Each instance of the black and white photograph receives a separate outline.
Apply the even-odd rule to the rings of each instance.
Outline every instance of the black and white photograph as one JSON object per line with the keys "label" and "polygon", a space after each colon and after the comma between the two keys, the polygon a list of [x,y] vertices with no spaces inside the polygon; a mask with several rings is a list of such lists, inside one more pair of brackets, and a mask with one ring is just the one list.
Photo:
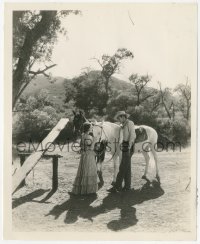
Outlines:
{"label": "black and white photograph", "polygon": [[4,223],[6,239],[87,239],[95,239],[154,240],[196,240],[196,123],[197,113],[197,3],[60,3],[5,3],[5,71],[6,124],[7,132],[5,141],[6,149],[6,159],[4,163]]}

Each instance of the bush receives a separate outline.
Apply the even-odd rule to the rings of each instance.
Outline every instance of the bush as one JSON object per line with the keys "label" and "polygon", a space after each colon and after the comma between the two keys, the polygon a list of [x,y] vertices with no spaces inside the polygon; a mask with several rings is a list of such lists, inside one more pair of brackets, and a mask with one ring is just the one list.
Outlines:
{"label": "bush", "polygon": [[25,141],[30,140],[35,141],[39,141],[43,139],[55,125],[58,122],[59,118],[57,114],[57,112],[50,100],[46,91],[42,90],[35,96],[31,96],[24,100],[25,101],[23,104],[19,104],[19,107],[25,111],[23,112],[18,113],[16,117],[15,115],[15,120],[13,120],[13,140],[18,142],[22,140]]}
{"label": "bush", "polygon": [[21,113],[21,114],[16,122],[13,126],[14,136],[13,134],[13,139],[18,141],[21,140],[29,140],[38,141],[42,140],[55,125],[58,121],[58,120],[55,109],[53,107],[47,106],[49,107],[44,107],[43,110],[36,109],[30,112],[26,113]]}
{"label": "bush", "polygon": [[176,120],[172,122],[172,128],[173,142],[179,142],[182,146],[186,146],[187,145],[191,135],[191,129],[189,124],[186,119],[181,119],[183,120]]}

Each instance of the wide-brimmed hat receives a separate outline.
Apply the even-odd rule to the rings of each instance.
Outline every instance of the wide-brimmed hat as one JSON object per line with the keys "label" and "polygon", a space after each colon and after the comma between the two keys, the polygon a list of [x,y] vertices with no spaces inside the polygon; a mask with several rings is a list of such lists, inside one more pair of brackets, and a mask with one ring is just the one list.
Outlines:
{"label": "wide-brimmed hat", "polygon": [[123,115],[124,116],[127,118],[131,115],[128,114],[124,111],[118,111],[114,118],[116,120],[118,120],[118,117]]}

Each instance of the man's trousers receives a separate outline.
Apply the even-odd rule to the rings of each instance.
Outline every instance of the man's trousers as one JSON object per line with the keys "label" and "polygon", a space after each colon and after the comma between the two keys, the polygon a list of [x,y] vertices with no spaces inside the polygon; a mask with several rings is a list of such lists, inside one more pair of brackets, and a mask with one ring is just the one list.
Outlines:
{"label": "man's trousers", "polygon": [[122,187],[123,179],[124,181],[124,188],[129,189],[131,188],[131,157],[133,153],[133,149],[128,149],[128,142],[123,141],[121,149],[122,151],[122,159],[119,168],[119,170],[116,181],[115,186],[119,191]]}

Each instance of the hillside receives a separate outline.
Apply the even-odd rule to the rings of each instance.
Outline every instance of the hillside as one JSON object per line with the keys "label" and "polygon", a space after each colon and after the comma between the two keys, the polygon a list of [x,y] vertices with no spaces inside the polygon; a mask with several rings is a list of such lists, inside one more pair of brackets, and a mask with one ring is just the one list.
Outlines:
{"label": "hillside", "polygon": [[[71,81],[70,79],[66,80],[62,77],[57,77],[53,78],[56,80],[53,82],[49,81],[47,78],[41,75],[35,78],[26,89],[24,92],[24,95],[33,95],[40,91],[42,89],[47,89],[49,92],[51,98],[55,103],[60,104],[60,105],[64,103],[65,95],[65,89],[64,84],[65,82],[69,82]],[[121,80],[114,77],[112,77],[110,84],[113,88],[119,91],[120,90],[124,90],[132,88],[132,86],[131,84],[126,82],[126,81]],[[91,75],[97,74],[99,72],[97,71],[90,71]]]}

